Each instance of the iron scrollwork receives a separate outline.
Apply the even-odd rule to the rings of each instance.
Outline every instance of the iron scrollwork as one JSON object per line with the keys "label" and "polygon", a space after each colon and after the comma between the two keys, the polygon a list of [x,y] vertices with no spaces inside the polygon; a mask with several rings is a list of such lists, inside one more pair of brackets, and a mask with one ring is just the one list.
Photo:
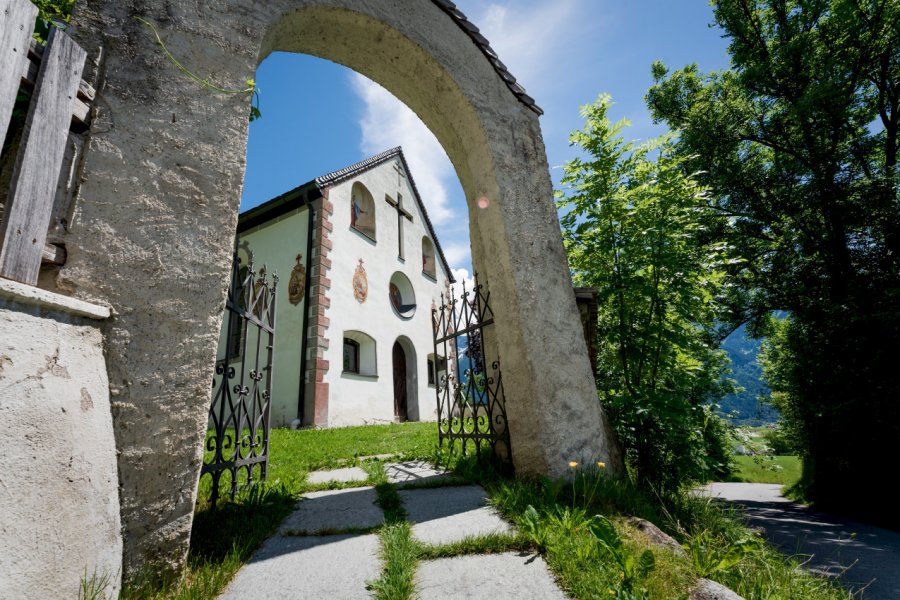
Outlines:
{"label": "iron scrollwork", "polygon": [[469,291],[463,281],[461,296],[457,298],[452,289],[441,295],[441,306],[432,308],[432,314],[435,363],[445,365],[443,374],[436,378],[437,411],[439,442],[442,446],[446,441],[452,449],[459,448],[464,455],[471,447],[479,458],[485,449],[496,459],[508,466],[512,460],[500,360],[487,361],[488,347],[485,342],[485,334],[494,323],[494,315],[490,305],[490,293],[479,281],[476,274],[473,288]]}
{"label": "iron scrollwork", "polygon": [[212,385],[213,391],[201,478],[208,474],[211,478],[210,503],[214,509],[224,486],[233,500],[241,485],[252,485],[255,480],[266,480],[270,424],[270,408],[275,327],[275,295],[278,279],[277,275],[267,276],[265,266],[256,273],[251,257],[246,267],[241,266],[241,259],[234,255],[225,313],[225,344],[218,354]]}

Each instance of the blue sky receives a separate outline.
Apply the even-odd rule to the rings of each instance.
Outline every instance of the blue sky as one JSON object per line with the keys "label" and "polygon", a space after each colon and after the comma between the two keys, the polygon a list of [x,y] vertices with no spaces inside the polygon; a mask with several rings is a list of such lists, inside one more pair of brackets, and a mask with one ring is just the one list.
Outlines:
{"label": "blue sky", "polygon": [[[704,0],[456,0],[456,4],[482,31],[512,73],[546,113],[540,118],[554,185],[558,184],[562,165],[576,154],[568,144],[568,134],[582,125],[578,107],[593,101],[601,93],[610,93],[615,103],[610,115],[614,119],[628,118],[633,125],[624,132],[629,139],[644,139],[661,134],[664,128],[652,124],[643,97],[651,83],[650,64],[659,58],[672,69],[696,62],[703,71],[727,68],[726,42],[717,28],[711,28],[712,10]],[[407,107],[378,85],[344,67],[312,56],[276,53],[261,63],[256,76],[263,117],[251,124],[242,211],[252,207],[309,180],[395,146],[401,145],[448,259],[460,280],[471,271],[465,198],[453,168],[435,138]]]}

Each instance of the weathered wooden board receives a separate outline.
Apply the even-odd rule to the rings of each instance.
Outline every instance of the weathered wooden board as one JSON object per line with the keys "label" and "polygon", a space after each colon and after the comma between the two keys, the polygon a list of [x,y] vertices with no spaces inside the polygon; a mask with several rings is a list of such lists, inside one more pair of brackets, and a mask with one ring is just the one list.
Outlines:
{"label": "weathered wooden board", "polygon": [[64,247],[63,247],[47,243],[44,247],[42,253],[41,262],[45,264],[49,264],[62,265],[66,263],[67,253]]}
{"label": "weathered wooden board", "polygon": [[48,45],[43,57],[25,127],[23,139],[13,176],[3,220],[0,224],[0,276],[33,285],[37,282],[38,274],[73,109],[87,53],[70,38],[57,29],[51,29]]}
{"label": "weathered wooden board", "polygon": [[[82,79],[79,83],[79,88],[72,115],[72,129],[80,132],[85,130],[89,127],[90,105],[95,97],[95,89]],[[28,55],[29,61],[25,64],[21,80],[21,86],[28,90],[33,90],[45,49],[40,43],[32,39],[29,46]]]}
{"label": "weathered wooden board", "polygon": [[27,68],[29,45],[38,10],[29,0],[4,0],[0,9],[0,145],[5,138],[8,129],[10,117],[18,90],[23,69]]}

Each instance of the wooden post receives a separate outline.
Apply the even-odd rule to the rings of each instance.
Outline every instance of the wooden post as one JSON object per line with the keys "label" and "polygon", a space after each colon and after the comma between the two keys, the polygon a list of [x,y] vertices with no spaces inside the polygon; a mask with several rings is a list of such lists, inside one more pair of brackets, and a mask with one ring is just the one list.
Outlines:
{"label": "wooden post", "polygon": [[38,10],[29,0],[4,0],[4,5],[0,10],[0,145],[5,139],[12,111],[20,84],[21,74],[27,66],[30,41]]}
{"label": "wooden post", "polygon": [[[56,28],[51,28],[50,36],[37,78],[3,218],[0,224],[0,276],[31,285],[36,284],[70,123],[87,53],[71,39]],[[17,82],[22,76],[19,68]]]}

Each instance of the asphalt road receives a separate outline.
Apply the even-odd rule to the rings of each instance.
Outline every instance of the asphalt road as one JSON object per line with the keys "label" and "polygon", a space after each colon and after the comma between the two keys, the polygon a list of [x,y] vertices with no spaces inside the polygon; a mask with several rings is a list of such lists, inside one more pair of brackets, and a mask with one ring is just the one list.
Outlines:
{"label": "asphalt road", "polygon": [[768,540],[788,555],[797,555],[810,570],[838,578],[845,589],[855,592],[864,590],[861,597],[867,600],[900,600],[900,533],[871,526],[816,511],[782,498],[780,485],[743,483],[711,483],[703,489],[712,496],[741,505],[745,511],[750,526],[760,529]]}

